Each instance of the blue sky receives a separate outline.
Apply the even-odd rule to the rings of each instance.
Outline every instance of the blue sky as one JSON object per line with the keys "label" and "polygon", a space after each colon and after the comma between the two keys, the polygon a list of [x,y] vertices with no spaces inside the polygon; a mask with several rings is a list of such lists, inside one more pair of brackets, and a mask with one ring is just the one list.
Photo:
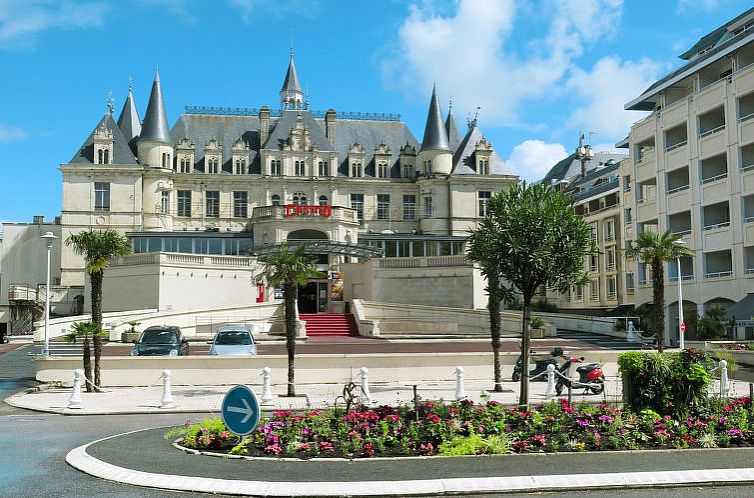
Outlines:
{"label": "blue sky", "polygon": [[314,109],[400,113],[417,138],[421,139],[432,84],[436,81],[445,112],[450,98],[460,126],[479,108],[479,124],[499,154],[522,178],[537,179],[576,146],[579,130],[591,132],[591,144],[598,149],[609,149],[643,115],[623,110],[623,105],[657,78],[681,64],[677,56],[702,36],[750,7],[750,2],[735,0],[459,0],[455,1],[419,0],[130,0],[0,0],[0,169],[0,221],[31,221],[32,215],[58,216],[61,208],[61,176],[57,167],[71,158],[105,111],[108,92],[115,98],[116,114],[121,109],[132,76],[138,110],[143,117],[155,67],[159,66],[169,118],[173,124],[186,105],[276,106],[293,36],[298,75]]}

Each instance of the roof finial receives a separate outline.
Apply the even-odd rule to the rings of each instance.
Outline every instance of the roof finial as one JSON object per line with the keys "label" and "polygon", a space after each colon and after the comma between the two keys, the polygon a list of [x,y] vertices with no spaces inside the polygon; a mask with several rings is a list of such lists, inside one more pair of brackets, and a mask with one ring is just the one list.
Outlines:
{"label": "roof finial", "polygon": [[449,99],[448,108],[448,112],[449,114],[452,113],[453,104],[453,100],[451,96]]}
{"label": "roof finial", "polygon": [[134,82],[134,78],[131,76],[129,76],[128,80],[129,84],[128,85],[128,89],[129,93],[132,93],[133,86]]}
{"label": "roof finial", "polygon": [[113,96],[112,91],[108,91],[106,102],[107,102],[107,112],[112,115],[114,108],[114,100]]}
{"label": "roof finial", "polygon": [[477,122],[481,107],[477,105],[475,112],[473,116],[473,118],[467,118],[467,124],[470,129],[475,127],[477,126]]}
{"label": "roof finial", "polygon": [[293,57],[294,53],[294,31],[292,27],[291,29],[291,37],[290,52],[290,56]]}

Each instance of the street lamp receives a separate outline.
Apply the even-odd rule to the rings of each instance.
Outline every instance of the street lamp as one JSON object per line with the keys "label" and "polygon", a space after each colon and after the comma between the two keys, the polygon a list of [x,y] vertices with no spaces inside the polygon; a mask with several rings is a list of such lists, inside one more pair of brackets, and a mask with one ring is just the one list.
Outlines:
{"label": "street lamp", "polygon": [[595,155],[593,150],[590,145],[584,145],[584,134],[582,133],[579,138],[579,145],[576,151],[576,157],[580,160],[581,166],[581,176],[585,178],[586,172],[586,162],[592,159]]}
{"label": "street lamp", "polygon": [[49,338],[48,334],[50,307],[50,275],[51,251],[54,240],[58,238],[53,233],[48,231],[40,237],[46,240],[47,254],[46,288],[45,295],[45,314],[44,337],[44,347],[42,353],[43,356],[49,356]]}
{"label": "street lamp", "polygon": [[[682,289],[681,259],[679,254],[677,257],[678,289],[678,295],[679,317],[679,347],[681,350],[685,349],[685,328],[682,303],[683,302]],[[681,239],[674,242],[679,245],[683,245],[686,243]]]}

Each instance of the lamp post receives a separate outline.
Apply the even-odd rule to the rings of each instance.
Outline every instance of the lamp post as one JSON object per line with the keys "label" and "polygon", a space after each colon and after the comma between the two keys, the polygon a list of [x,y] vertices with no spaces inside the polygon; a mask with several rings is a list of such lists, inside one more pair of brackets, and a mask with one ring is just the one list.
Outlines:
{"label": "lamp post", "polygon": [[49,356],[49,338],[48,334],[50,307],[50,277],[51,255],[51,251],[54,240],[58,238],[53,233],[48,231],[40,237],[46,240],[47,254],[46,285],[45,296],[45,313],[44,336],[44,347],[42,353],[43,356]]}
{"label": "lamp post", "polygon": [[[678,295],[679,317],[679,347],[681,350],[685,349],[685,328],[682,303],[683,301],[682,286],[681,260],[680,255],[677,258],[678,288]],[[685,244],[684,240],[679,239],[675,243],[679,245]]]}
{"label": "lamp post", "polygon": [[581,166],[581,176],[585,178],[586,172],[586,162],[590,160],[594,157],[594,152],[590,145],[584,145],[584,134],[582,133],[579,138],[579,145],[576,151],[576,157],[580,160]]}

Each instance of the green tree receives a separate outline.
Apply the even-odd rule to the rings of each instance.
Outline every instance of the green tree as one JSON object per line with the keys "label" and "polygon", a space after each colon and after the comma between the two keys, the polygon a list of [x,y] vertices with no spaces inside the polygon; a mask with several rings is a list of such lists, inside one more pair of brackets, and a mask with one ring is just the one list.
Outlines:
{"label": "green tree", "polygon": [[92,392],[93,388],[91,383],[92,379],[91,349],[90,344],[94,337],[102,334],[102,332],[98,332],[97,326],[90,322],[74,322],[69,332],[62,337],[67,342],[75,343],[80,339],[82,342],[82,353],[83,367],[87,381],[86,386],[87,392]]}
{"label": "green tree", "polygon": [[305,285],[309,279],[323,277],[323,273],[317,271],[314,257],[305,253],[306,248],[303,244],[298,246],[295,251],[290,251],[286,245],[282,244],[280,248],[260,258],[262,266],[260,271],[256,277],[256,281],[265,281],[269,287],[283,286],[285,316],[286,344],[288,359],[288,383],[287,396],[295,396],[295,350],[296,328],[296,304],[298,287]]}
{"label": "green tree", "polygon": [[[538,289],[549,288],[568,293],[571,286],[588,282],[588,277],[584,269],[584,258],[598,251],[591,239],[591,228],[574,210],[575,198],[555,191],[545,184],[529,185],[523,182],[493,196],[488,203],[488,214],[472,232],[469,242],[469,259],[478,262],[487,280],[492,340],[495,357],[499,349],[499,300],[516,292],[520,294],[523,303],[521,356],[524,367],[521,378],[520,405],[528,405],[528,373],[532,300]],[[495,378],[496,386],[499,381],[499,370]]]}
{"label": "green tree", "polygon": [[691,256],[694,252],[679,242],[682,237],[670,231],[661,234],[651,231],[643,231],[637,238],[635,242],[626,252],[627,256],[637,259],[643,263],[649,265],[652,273],[653,299],[652,307],[653,315],[652,323],[657,339],[658,352],[664,351],[665,333],[664,270],[664,266],[666,262],[674,261],[679,257]]}
{"label": "green tree", "polygon": [[[85,271],[90,275],[91,289],[91,321],[96,327],[98,332],[102,331],[102,288],[104,272],[114,258],[130,254],[131,250],[128,239],[114,230],[95,231],[91,229],[71,235],[65,240],[66,246],[71,246],[76,253],[84,257],[86,265]],[[92,338],[94,353],[94,381],[95,386],[100,386],[100,362],[102,347],[102,335],[96,332]]]}

